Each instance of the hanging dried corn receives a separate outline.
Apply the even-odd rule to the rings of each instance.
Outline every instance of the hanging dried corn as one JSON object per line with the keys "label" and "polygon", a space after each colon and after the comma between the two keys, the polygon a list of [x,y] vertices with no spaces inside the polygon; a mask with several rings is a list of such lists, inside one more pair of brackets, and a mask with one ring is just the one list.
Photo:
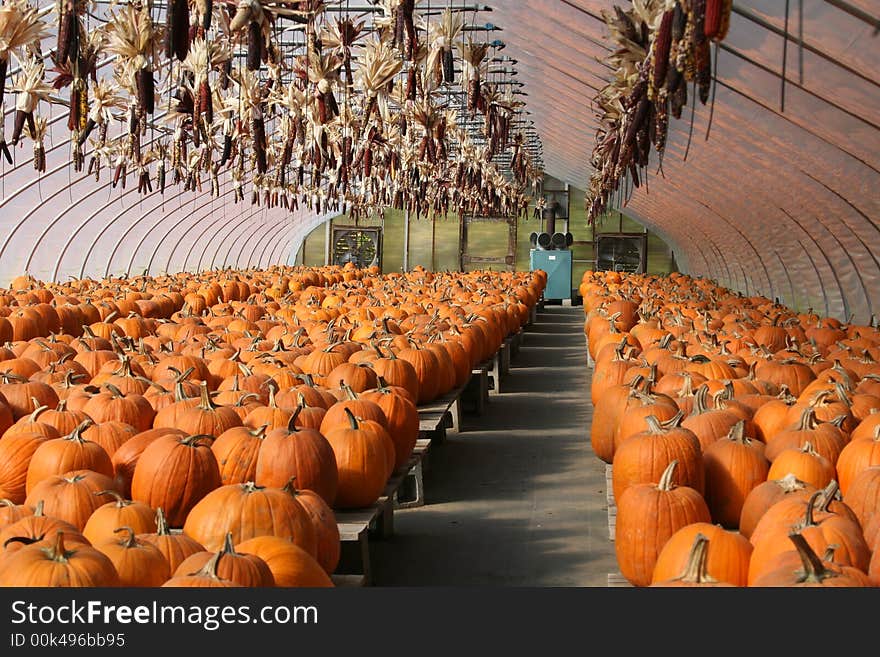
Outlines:
{"label": "hanging dried corn", "polygon": [[726,36],[729,27],[732,8],[732,0],[706,0],[704,27],[703,33],[707,39],[718,42],[723,40]]}

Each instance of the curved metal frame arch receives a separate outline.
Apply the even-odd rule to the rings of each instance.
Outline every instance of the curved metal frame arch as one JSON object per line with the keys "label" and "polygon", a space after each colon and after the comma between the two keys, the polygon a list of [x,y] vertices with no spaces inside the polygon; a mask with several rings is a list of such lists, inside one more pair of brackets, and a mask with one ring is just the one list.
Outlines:
{"label": "curved metal frame arch", "polygon": [[[246,267],[259,266],[262,260],[262,256],[258,257],[254,263],[254,258],[262,243],[264,252],[268,245],[272,243],[291,229],[290,223],[282,219],[274,228],[267,232],[256,241],[251,249],[246,261]],[[244,247],[242,247],[239,259],[244,258]]]}
{"label": "curved metal frame arch", "polygon": [[[257,206],[256,211],[244,217],[240,216],[233,219],[236,223],[230,227],[231,221],[223,225],[211,239],[209,243],[216,237],[221,237],[213,254],[211,258],[211,268],[213,268],[219,254],[226,244],[228,244],[224,258],[224,263],[228,260],[229,256],[236,244],[233,234],[237,231],[245,231],[252,228],[251,236],[245,243],[256,234],[256,227],[265,227],[268,209],[262,206]],[[206,248],[201,255],[199,262],[199,267],[201,267],[201,259],[208,253]],[[229,229],[225,236],[222,237],[220,232]]]}

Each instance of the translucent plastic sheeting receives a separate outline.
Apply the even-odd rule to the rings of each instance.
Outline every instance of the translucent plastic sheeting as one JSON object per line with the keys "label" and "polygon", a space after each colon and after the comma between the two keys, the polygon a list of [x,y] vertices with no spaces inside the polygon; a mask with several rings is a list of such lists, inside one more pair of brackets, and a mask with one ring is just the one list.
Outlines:
{"label": "translucent plastic sheeting", "polygon": [[147,271],[152,273],[257,266],[286,261],[295,241],[300,238],[301,228],[314,214],[307,211],[289,212],[281,208],[268,209],[245,201],[233,203],[231,182],[226,175],[221,180],[219,197],[211,196],[208,182],[202,191],[183,192],[177,187],[168,187],[165,193],[139,194],[131,175],[126,186],[111,187],[112,172],[105,169],[97,183],[94,176],[71,171],[68,144],[47,142],[47,173],[35,177],[28,157],[19,149],[14,167],[3,167],[0,213],[3,230],[0,239],[0,273],[7,280],[25,271],[44,281],[86,276],[131,275]]}
{"label": "translucent plastic sheeting", "polygon": [[[656,157],[640,189],[624,189],[614,203],[668,240],[683,271],[712,278],[746,294],[762,294],[801,309],[808,308],[843,319],[866,322],[880,309],[880,114],[880,43],[874,25],[823,0],[807,0],[789,3],[787,47],[785,3],[777,0],[735,2],[728,37],[716,51],[718,83],[709,140],[705,139],[711,107],[697,104],[692,139],[688,146],[691,106],[686,107],[680,120],[670,119],[670,135],[660,175]],[[591,99],[611,71],[599,61],[609,53],[601,11],[613,9],[613,2],[580,0],[493,3],[493,22],[502,27],[507,50],[516,59],[534,121],[543,143],[546,173],[582,188],[587,186],[596,125]],[[877,2],[849,3],[876,18],[880,12]],[[541,38],[552,38],[553,45],[542,45]]]}

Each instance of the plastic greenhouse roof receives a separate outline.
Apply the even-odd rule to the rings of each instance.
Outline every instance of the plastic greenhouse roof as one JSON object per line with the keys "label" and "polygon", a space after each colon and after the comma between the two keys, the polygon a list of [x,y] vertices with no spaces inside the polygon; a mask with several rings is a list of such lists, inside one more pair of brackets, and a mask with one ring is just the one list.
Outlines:
{"label": "plastic greenhouse roof", "polygon": [[[761,294],[795,307],[864,323],[880,310],[880,10],[876,0],[735,0],[728,35],[718,47],[714,106],[696,104],[691,135],[690,104],[678,120],[672,119],[661,172],[653,159],[647,183],[613,203],[667,240],[681,270],[751,294]],[[224,176],[218,198],[204,191],[139,194],[135,185],[112,188],[106,171],[98,184],[92,176],[72,171],[65,109],[52,106],[46,172],[36,177],[28,152],[18,147],[15,164],[0,168],[0,284],[26,271],[41,279],[266,265],[291,260],[305,236],[328,217],[232,202],[232,183]],[[475,23],[491,22],[499,29],[488,37],[504,41],[503,55],[515,60],[516,78],[540,142],[545,173],[583,190],[588,186],[597,121],[592,99],[612,74],[604,60],[611,46],[601,12],[613,8],[611,0],[497,0],[488,2],[491,12],[472,13]],[[416,7],[440,9],[455,2],[421,0]],[[7,97],[7,128],[14,109]]]}

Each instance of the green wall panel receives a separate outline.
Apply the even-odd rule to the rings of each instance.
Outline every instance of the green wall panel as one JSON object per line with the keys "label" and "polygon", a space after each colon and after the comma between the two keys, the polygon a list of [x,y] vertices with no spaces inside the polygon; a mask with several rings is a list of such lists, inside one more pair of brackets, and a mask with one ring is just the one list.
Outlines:
{"label": "green wall panel", "polygon": [[[457,270],[459,265],[459,225],[457,215],[432,221],[426,218],[410,218],[409,263],[410,268],[420,265],[434,271]],[[367,226],[383,225],[383,268],[384,272],[403,271],[404,212],[388,208],[383,218],[378,215],[360,220],[357,224]],[[503,223],[475,222],[469,225],[470,251],[472,255],[504,257],[507,250],[507,225]],[[592,242],[594,229],[587,224],[584,190],[569,186],[569,229],[575,241]],[[648,231],[647,272],[653,274],[666,274],[676,270],[673,254],[669,246],[657,235]],[[530,234],[541,230],[541,221],[530,214],[517,222],[516,266],[517,270],[527,270],[529,266]],[[311,266],[324,265],[325,226],[319,226],[307,237],[296,262]],[[595,233],[610,232],[642,232],[646,229],[638,222],[617,212],[610,212],[597,219]],[[576,289],[585,272],[593,268],[594,251],[591,243],[572,245],[572,287]],[[555,189],[564,188],[564,183],[548,177],[545,187]],[[352,221],[343,214],[331,221],[337,225],[353,225]],[[565,224],[559,223],[556,229],[562,233]]]}

